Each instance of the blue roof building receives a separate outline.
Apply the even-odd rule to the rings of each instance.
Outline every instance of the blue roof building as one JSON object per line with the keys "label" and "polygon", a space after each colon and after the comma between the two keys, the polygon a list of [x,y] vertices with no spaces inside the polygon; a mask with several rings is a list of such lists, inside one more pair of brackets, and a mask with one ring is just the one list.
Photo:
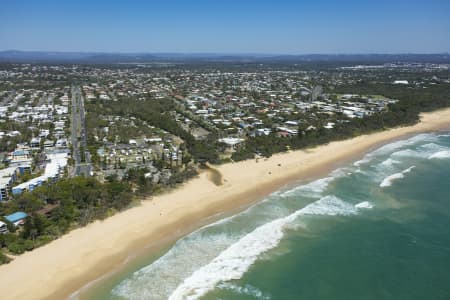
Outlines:
{"label": "blue roof building", "polygon": [[16,212],[7,216],[5,216],[5,219],[12,223],[14,223],[16,225],[26,218],[28,215],[24,212]]}

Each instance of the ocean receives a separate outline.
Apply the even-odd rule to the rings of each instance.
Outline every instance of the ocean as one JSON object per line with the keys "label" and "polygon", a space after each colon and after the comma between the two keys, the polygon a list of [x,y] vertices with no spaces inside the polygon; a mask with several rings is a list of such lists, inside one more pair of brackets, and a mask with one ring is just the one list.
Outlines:
{"label": "ocean", "polygon": [[141,259],[119,274],[95,285],[82,295],[81,299],[223,299],[332,299],[336,300],[363,299],[450,299],[450,135],[442,133],[422,134],[386,145],[366,155],[362,160],[340,168],[325,177],[309,183],[283,188],[242,212],[203,227],[184,237],[157,255],[153,254]]}

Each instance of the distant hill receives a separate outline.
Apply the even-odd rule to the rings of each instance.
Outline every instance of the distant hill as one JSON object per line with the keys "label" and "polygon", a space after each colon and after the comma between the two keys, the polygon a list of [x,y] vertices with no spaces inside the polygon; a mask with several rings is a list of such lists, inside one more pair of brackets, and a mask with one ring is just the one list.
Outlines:
{"label": "distant hill", "polygon": [[420,62],[443,63],[450,63],[450,56],[448,53],[440,54],[334,54],[283,55],[241,54],[225,54],[203,53],[188,54],[180,53],[108,53],[86,52],[57,52],[35,51],[25,51],[10,50],[6,51],[0,51],[0,62],[41,63],[77,63],[100,64],[123,63],[180,62],[217,62],[278,63],[323,62],[373,62],[377,63],[396,62]]}

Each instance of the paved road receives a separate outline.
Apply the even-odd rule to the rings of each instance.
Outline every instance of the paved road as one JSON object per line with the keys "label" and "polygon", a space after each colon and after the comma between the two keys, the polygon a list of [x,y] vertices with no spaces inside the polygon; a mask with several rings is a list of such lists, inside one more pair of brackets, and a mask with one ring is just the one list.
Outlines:
{"label": "paved road", "polygon": [[79,86],[72,86],[72,95],[71,118],[71,142],[73,149],[72,155],[75,162],[73,171],[71,175],[76,176],[82,175],[87,176],[91,175],[92,168],[91,164],[90,155],[87,150],[86,131],[85,117],[84,100]]}

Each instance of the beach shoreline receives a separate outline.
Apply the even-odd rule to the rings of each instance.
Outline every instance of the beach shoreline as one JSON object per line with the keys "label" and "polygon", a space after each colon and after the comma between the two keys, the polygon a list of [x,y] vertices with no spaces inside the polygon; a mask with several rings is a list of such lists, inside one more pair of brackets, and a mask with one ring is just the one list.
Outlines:
{"label": "beach shoreline", "polygon": [[0,292],[3,299],[65,299],[87,284],[123,266],[131,256],[135,256],[146,249],[152,249],[171,242],[190,232],[217,219],[240,211],[273,192],[289,184],[301,181],[305,182],[324,176],[340,166],[359,159],[368,152],[384,144],[418,134],[448,129],[450,125],[450,108],[422,115],[421,122],[412,126],[396,128],[335,142],[309,149],[277,154],[267,159],[252,160],[215,166],[215,172],[220,172],[222,184],[217,184],[217,178],[211,179],[210,172],[204,172],[175,190],[143,202],[138,206],[117,214],[105,220],[92,223],[85,227],[74,230],[49,244],[21,255],[8,264],[0,266]]}

